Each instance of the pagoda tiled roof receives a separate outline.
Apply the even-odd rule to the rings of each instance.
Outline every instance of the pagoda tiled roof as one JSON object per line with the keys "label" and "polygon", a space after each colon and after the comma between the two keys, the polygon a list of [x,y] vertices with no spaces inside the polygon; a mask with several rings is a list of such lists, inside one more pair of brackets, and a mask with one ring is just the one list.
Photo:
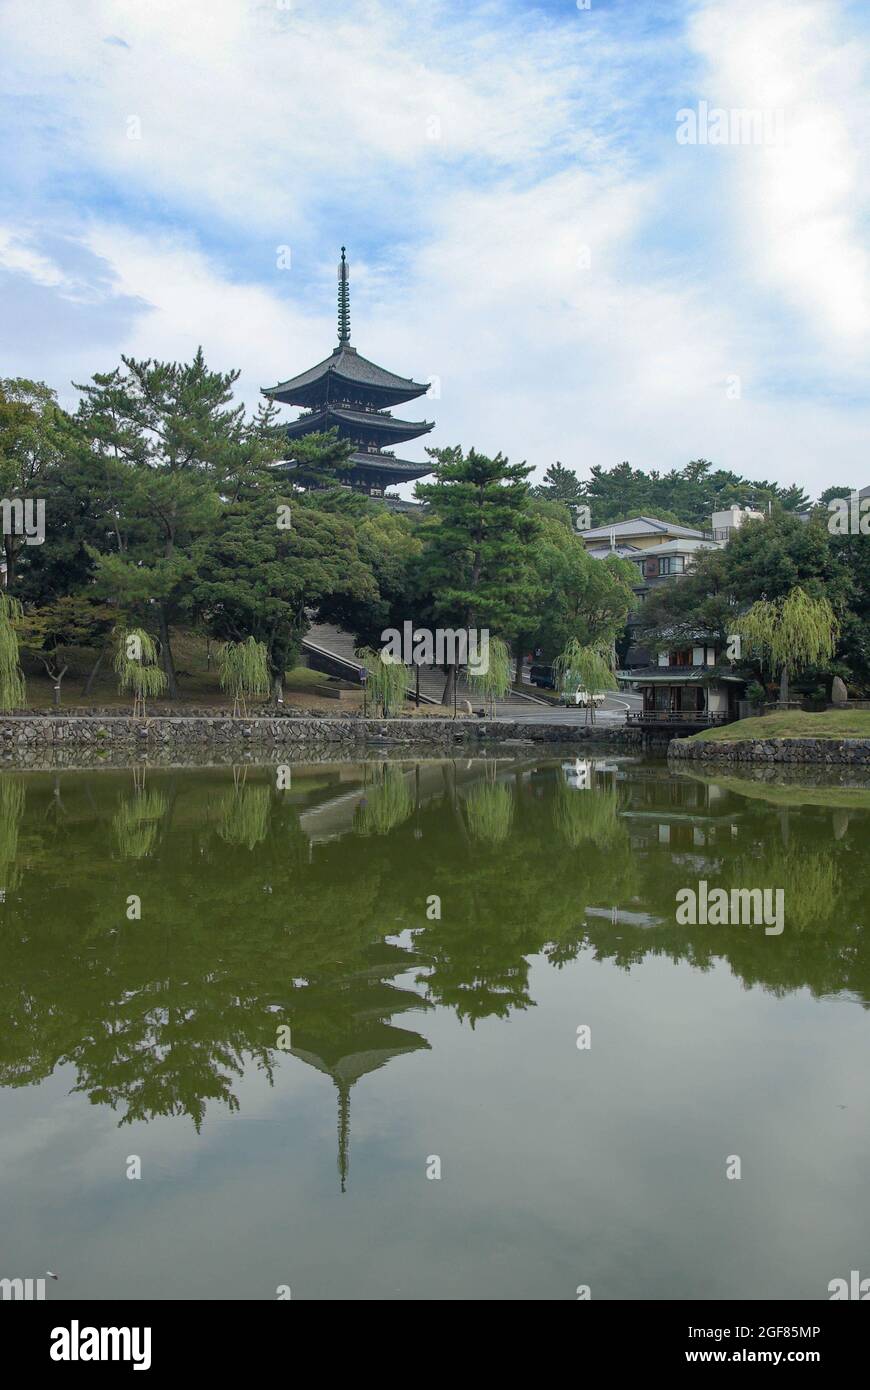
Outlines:
{"label": "pagoda tiled roof", "polygon": [[428,384],[401,377],[382,368],[364,357],[347,344],[339,344],[328,357],[303,373],[269,388],[262,388],[263,394],[273,399],[293,404],[292,397],[323,381],[331,374],[337,381],[392,394],[395,400],[412,399],[427,392]]}
{"label": "pagoda tiled roof", "polygon": [[433,471],[433,465],[429,460],[417,463],[375,453],[354,452],[348,461],[355,467],[394,474],[397,482],[425,476]]}
{"label": "pagoda tiled roof", "polygon": [[432,422],[423,421],[417,422],[400,420],[384,413],[368,411],[356,411],[329,404],[323,408],[292,422],[285,427],[288,437],[298,437],[305,434],[324,431],[335,425],[344,426],[350,430],[361,427],[393,439],[397,442],[412,439],[431,430],[434,426]]}
{"label": "pagoda tiled roof", "polygon": [[[433,471],[433,466],[429,461],[417,462],[398,459],[393,456],[376,452],[370,453],[358,451],[349,456],[347,464],[364,472],[373,472],[390,475],[396,484],[428,475]],[[287,470],[292,472],[296,465],[293,459],[277,461],[270,466],[274,471]]]}

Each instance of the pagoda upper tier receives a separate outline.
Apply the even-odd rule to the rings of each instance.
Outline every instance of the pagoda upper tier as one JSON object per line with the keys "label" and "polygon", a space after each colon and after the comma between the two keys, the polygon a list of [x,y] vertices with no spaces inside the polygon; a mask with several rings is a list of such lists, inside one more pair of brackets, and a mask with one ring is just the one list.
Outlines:
{"label": "pagoda upper tier", "polygon": [[[386,408],[427,394],[428,385],[391,373],[360,355],[350,344],[349,273],[345,250],[342,246],[338,275],[338,319],[339,341],[329,357],[297,376],[262,391],[269,399],[302,408],[306,413],[285,427],[288,440],[333,429],[354,447],[344,474],[339,473],[338,480],[348,486],[380,496],[387,486],[420,478],[433,471],[430,465],[396,459],[388,447],[428,433],[434,426],[432,422],[395,419]],[[291,458],[285,466],[291,471],[294,465]]]}
{"label": "pagoda upper tier", "polygon": [[402,403],[426,394],[429,385],[395,375],[378,366],[359,354],[349,343],[340,342],[329,357],[303,373],[273,387],[263,389],[263,393],[274,400],[291,405],[312,408],[326,401],[363,400],[377,408]]}

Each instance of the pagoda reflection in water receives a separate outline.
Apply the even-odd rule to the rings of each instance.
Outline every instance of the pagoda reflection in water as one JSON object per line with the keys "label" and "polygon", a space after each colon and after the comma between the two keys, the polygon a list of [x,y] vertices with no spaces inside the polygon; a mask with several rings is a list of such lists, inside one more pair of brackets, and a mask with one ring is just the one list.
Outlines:
{"label": "pagoda reflection in water", "polygon": [[352,1086],[362,1077],[383,1067],[391,1058],[430,1048],[430,1044],[418,1034],[392,1025],[389,1020],[398,1013],[434,1007],[412,990],[404,990],[390,983],[392,977],[408,970],[416,958],[398,945],[385,941],[365,947],[352,972],[312,980],[294,1001],[291,1054],[331,1077],[338,1091],[338,1164],[342,1191],[346,1191],[350,1148],[350,1094]]}

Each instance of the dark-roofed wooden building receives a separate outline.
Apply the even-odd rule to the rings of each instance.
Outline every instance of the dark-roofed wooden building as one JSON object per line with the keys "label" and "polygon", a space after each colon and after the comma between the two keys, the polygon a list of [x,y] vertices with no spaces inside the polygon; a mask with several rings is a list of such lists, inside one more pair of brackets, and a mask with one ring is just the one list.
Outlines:
{"label": "dark-roofed wooden building", "polygon": [[[428,463],[414,463],[397,458],[391,448],[431,431],[433,422],[395,419],[388,408],[425,395],[429,385],[393,374],[360,355],[350,344],[349,273],[345,250],[342,246],[338,282],[338,343],[329,357],[299,375],[262,391],[273,401],[301,407],[304,413],[286,427],[288,441],[335,428],[340,438],[354,445],[346,473],[337,475],[339,483],[374,496],[382,496],[386,488],[424,477],[433,470]],[[292,472],[293,458],[284,465]]]}
{"label": "dark-roofed wooden building", "polygon": [[643,709],[626,715],[628,722],[648,732],[664,729],[670,734],[692,732],[703,726],[734,722],[739,716],[739,701],[744,695],[746,680],[727,659],[713,634],[694,633],[691,641],[675,637],[673,648],[659,652],[655,664],[631,670],[631,682],[643,696]]}

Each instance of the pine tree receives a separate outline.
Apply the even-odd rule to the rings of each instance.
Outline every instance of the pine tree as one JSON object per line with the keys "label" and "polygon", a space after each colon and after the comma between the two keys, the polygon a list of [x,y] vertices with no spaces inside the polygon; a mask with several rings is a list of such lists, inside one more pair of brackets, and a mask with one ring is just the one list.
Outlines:
{"label": "pine tree", "polygon": [[[436,482],[417,486],[416,496],[429,504],[437,524],[426,531],[426,546],[417,568],[422,586],[430,592],[435,619],[452,628],[477,628],[510,639],[520,632],[533,630],[541,592],[532,562],[531,545],[538,530],[538,521],[529,508],[530,489],[527,478],[532,469],[524,463],[512,464],[500,452],[492,459],[472,449],[465,455],[459,446],[428,451],[436,463]],[[450,666],[441,703],[452,701],[456,670]]]}
{"label": "pine tree", "polygon": [[543,482],[534,489],[537,497],[552,501],[561,501],[567,503],[581,503],[584,499],[584,491],[583,484],[575,472],[557,462],[547,468]]}

